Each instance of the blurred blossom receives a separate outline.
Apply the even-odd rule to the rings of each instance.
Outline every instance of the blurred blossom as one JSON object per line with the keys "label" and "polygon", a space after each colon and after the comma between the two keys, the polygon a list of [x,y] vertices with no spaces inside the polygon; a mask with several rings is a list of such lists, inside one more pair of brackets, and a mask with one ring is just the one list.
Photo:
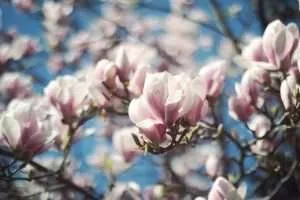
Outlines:
{"label": "blurred blossom", "polygon": [[50,148],[52,145],[56,136],[60,133],[58,128],[61,120],[60,116],[46,100],[36,99],[30,99],[26,100],[14,100],[8,105],[8,109],[1,117],[0,124],[1,136],[1,140],[2,146],[7,147],[7,148],[23,158],[30,158],[35,155],[40,153]]}
{"label": "blurred blossom", "polygon": [[223,172],[223,154],[222,149],[221,149],[219,144],[215,142],[211,142],[213,143],[205,143],[198,146],[193,149],[191,149],[185,153],[176,157],[172,158],[171,166],[175,173],[180,176],[184,177],[188,175],[188,174],[192,174],[196,175],[192,172],[197,172],[197,170],[203,167],[205,167],[207,174],[212,177],[218,176],[222,174]]}
{"label": "blurred blossom", "polygon": [[10,45],[6,44],[1,44],[0,47],[0,66],[2,66],[6,64],[10,58]]}
{"label": "blurred blossom", "polygon": [[93,188],[95,186],[95,182],[94,177],[93,178],[90,174],[78,173],[74,173],[76,174],[71,177],[73,183],[80,187],[85,188]]}
{"label": "blurred blossom", "polygon": [[190,19],[193,20],[201,22],[208,22],[209,20],[209,15],[203,10],[199,8],[195,9],[193,9],[188,12],[187,14]]}
{"label": "blurred blossom", "polygon": [[128,26],[132,24],[136,20],[137,16],[134,15],[134,12],[130,12],[130,9],[127,9],[124,7],[119,6],[115,4],[116,5],[112,4],[108,5],[102,6],[103,15],[112,21],[117,24],[121,24],[127,27]]}
{"label": "blurred blossom", "polygon": [[[249,99],[248,96],[247,96],[242,93],[238,94],[238,95],[234,97],[232,95],[229,99],[229,112],[230,116],[236,120],[247,121],[251,115],[252,114],[254,113],[255,109],[253,105],[252,106],[250,101],[249,103]],[[239,91],[240,91],[239,87],[237,87]]]}
{"label": "blurred blossom", "polygon": [[80,51],[83,51],[87,49],[90,41],[91,40],[90,36],[91,36],[89,32],[85,31],[82,31],[75,35],[68,41],[68,45],[70,49],[76,49]]}
{"label": "blurred blossom", "polygon": [[[161,46],[172,56],[176,58],[180,57],[192,56],[192,55],[197,49],[197,45],[195,45],[195,41],[193,38],[187,37],[183,37],[179,35],[170,33],[172,34],[166,34],[161,36],[159,41]],[[182,45],[178,46],[178,44],[179,43]]]}
{"label": "blurred blossom", "polygon": [[87,162],[91,165],[97,168],[102,170],[108,174],[117,175],[125,171],[131,167],[132,163],[126,161],[124,157],[124,156],[114,152],[111,152],[108,147],[103,144],[102,145],[101,147],[97,147],[93,153],[87,158]]}
{"label": "blurred blossom", "polygon": [[265,136],[267,132],[271,130],[271,124],[272,126],[270,119],[269,119],[265,116],[261,114],[255,114],[251,116],[251,118],[248,123],[249,128],[253,131],[254,131],[257,137],[263,137]]}
{"label": "blurred blossom", "polygon": [[172,0],[170,1],[171,5],[172,11],[177,13],[179,14],[183,14],[187,12],[188,10],[189,12],[189,8],[191,8],[194,2],[193,0]]}
{"label": "blurred blossom", "polygon": [[271,152],[273,151],[276,146],[276,143],[274,139],[264,138],[266,139],[260,139],[256,141],[256,143],[251,146],[251,149],[254,153],[259,154],[265,156],[266,156]]}
{"label": "blurred blossom", "polygon": [[12,3],[19,9],[23,11],[32,11],[34,8],[35,7],[34,2],[33,0],[13,0]]}
{"label": "blurred blossom", "polygon": [[202,67],[199,71],[199,76],[201,80],[202,78],[204,83],[204,87],[206,87],[207,91],[207,96],[211,98],[216,98],[221,95],[221,94],[224,84],[226,73],[227,66],[227,62],[223,60],[216,60]]}
{"label": "blurred blossom", "polygon": [[233,4],[228,7],[227,11],[229,16],[235,16],[239,14],[243,9],[242,5],[241,5],[237,3],[235,4]]}
{"label": "blurred blossom", "polygon": [[137,128],[135,127],[124,127],[126,128],[119,129],[114,132],[113,135],[112,141],[114,149],[116,150],[116,152],[124,156],[125,161],[129,162],[133,160],[141,151],[139,149],[133,138],[132,134],[137,132]]}
{"label": "blurred blossom", "polygon": [[208,200],[240,200],[244,199],[245,195],[241,190],[237,190],[229,181],[222,177],[218,177],[213,184],[213,185],[208,195]]}
{"label": "blurred blossom", "polygon": [[139,65],[135,70],[135,71],[132,76],[130,81],[128,87],[129,92],[134,96],[132,97],[137,97],[142,94],[142,92],[144,87],[145,79],[147,74],[150,73],[150,67],[148,66],[143,65]]}
{"label": "blurred blossom", "polygon": [[45,19],[54,23],[58,23],[70,15],[73,9],[71,5],[64,2],[46,1],[45,1],[42,9]]}
{"label": "blurred blossom", "polygon": [[219,49],[218,52],[220,56],[221,57],[225,59],[230,59],[236,55],[237,53],[235,49],[233,43],[232,45],[232,41],[226,38],[222,39],[219,45]]}
{"label": "blurred blossom", "polygon": [[140,187],[137,183],[133,182],[123,183],[119,182],[121,183],[117,183],[112,190],[108,193],[104,199],[107,200],[121,200],[126,199],[139,200],[141,199],[140,195],[141,191]]}
{"label": "blurred blossom", "polygon": [[126,43],[122,43],[122,45],[117,47],[115,52],[114,53],[114,57],[120,56],[122,53],[121,49],[123,48],[127,57],[129,63],[132,68],[133,72],[139,66],[143,65],[146,66],[150,66],[154,71],[164,64],[164,62],[163,58],[159,55],[158,51],[154,48],[145,44],[141,43],[125,42]]}
{"label": "blurred blossom", "polygon": [[170,33],[176,34],[182,37],[196,37],[198,33],[199,29],[199,27],[194,23],[182,17],[175,15],[169,15],[165,20],[165,27],[167,32]]}
{"label": "blurred blossom", "polygon": [[44,21],[44,26],[46,27],[47,31],[45,34],[45,36],[47,40],[49,47],[53,49],[58,49],[63,42],[69,31],[69,27],[67,26],[58,25],[51,22],[46,21],[45,23]]}
{"label": "blurred blossom", "polygon": [[155,185],[148,187],[143,191],[143,195],[142,195],[144,200],[151,200],[162,199],[164,197],[164,193],[165,193],[163,185]]}
{"label": "blurred blossom", "polygon": [[1,76],[0,81],[0,92],[3,96],[9,100],[16,98],[27,98],[32,96],[33,95],[32,84],[33,84],[31,78],[23,74],[15,72],[6,72]]}
{"label": "blurred blossom", "polygon": [[31,56],[36,53],[37,53],[39,49],[39,42],[26,36],[20,36],[14,39],[10,48],[10,57],[15,60],[18,60],[25,56]]}
{"label": "blurred blossom", "polygon": [[108,60],[101,60],[96,64],[95,71],[93,72],[95,75],[95,81],[101,81],[101,84],[104,83],[110,88],[114,89],[116,85],[117,72],[117,68],[116,64]]}
{"label": "blurred blossom", "polygon": [[73,118],[71,117],[79,116],[83,110],[87,100],[88,92],[87,87],[85,83],[78,80],[74,77],[68,75],[64,75],[66,76],[59,77],[55,80],[51,81],[48,85],[44,90],[45,95],[56,108],[60,111],[64,118],[67,122]]}
{"label": "blurred blossom", "polygon": [[252,67],[247,70],[244,74],[242,78],[241,83],[236,83],[235,85],[236,97],[229,97],[229,112],[232,117],[237,120],[247,121],[254,112],[255,111],[255,107],[260,108],[264,103],[265,96],[264,91],[264,85],[267,85],[271,83],[271,78],[269,73],[265,70],[261,68],[257,67]]}
{"label": "blurred blossom", "polygon": [[214,41],[212,37],[208,35],[201,35],[197,41],[199,48],[200,46],[201,51],[202,49],[207,50],[212,48],[214,44]]}
{"label": "blurred blossom", "polygon": [[64,59],[63,55],[59,54],[55,54],[51,56],[48,61],[49,70],[53,73],[55,74],[61,71],[65,65]]}
{"label": "blurred blossom", "polygon": [[118,75],[122,83],[123,82],[129,81],[129,72],[130,72],[132,67],[126,52],[124,48],[122,47],[120,47],[116,56],[116,64]]}

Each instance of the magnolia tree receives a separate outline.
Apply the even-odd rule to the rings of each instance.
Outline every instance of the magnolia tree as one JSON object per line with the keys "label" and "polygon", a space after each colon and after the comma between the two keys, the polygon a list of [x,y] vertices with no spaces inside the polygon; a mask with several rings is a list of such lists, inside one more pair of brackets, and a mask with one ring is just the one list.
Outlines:
{"label": "magnolia tree", "polygon": [[[255,36],[248,33],[249,20],[245,20],[247,8],[237,4],[225,7],[217,0],[206,1],[210,8],[190,0],[173,0],[159,3],[133,0],[90,1],[84,0],[40,1],[26,0],[1,1],[2,15],[2,25],[0,35],[0,96],[1,104],[0,127],[0,199],[50,199],[163,200],[196,199],[223,200],[300,198],[300,136],[298,131],[300,120],[300,84],[299,31],[296,23],[287,23],[283,20],[299,15],[294,11],[285,19],[281,9],[279,13],[271,12],[284,3],[274,3],[272,8],[265,8],[271,1],[253,1],[252,9],[257,7],[257,18],[263,28],[261,36]],[[38,38],[24,35],[14,27],[3,26],[17,13],[22,24],[29,20],[39,27]],[[230,23],[242,25],[246,31],[239,38]],[[215,57],[197,59],[199,49]],[[141,184],[139,177],[150,178],[156,176],[155,182]],[[123,175],[130,172],[130,179],[122,179]],[[287,1],[286,8],[293,9]],[[249,16],[256,15],[254,10]],[[163,9],[170,4],[170,8]]]}

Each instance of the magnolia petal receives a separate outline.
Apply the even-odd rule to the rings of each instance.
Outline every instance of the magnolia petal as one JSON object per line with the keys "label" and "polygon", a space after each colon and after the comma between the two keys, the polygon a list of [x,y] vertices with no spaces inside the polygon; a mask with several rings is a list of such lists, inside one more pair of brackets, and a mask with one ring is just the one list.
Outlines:
{"label": "magnolia petal", "polygon": [[1,127],[1,133],[4,138],[10,147],[10,148],[14,149],[17,148],[18,143],[19,144],[21,136],[21,129],[19,124],[18,121],[11,116],[7,115],[4,115],[1,119],[1,123],[0,121]]}

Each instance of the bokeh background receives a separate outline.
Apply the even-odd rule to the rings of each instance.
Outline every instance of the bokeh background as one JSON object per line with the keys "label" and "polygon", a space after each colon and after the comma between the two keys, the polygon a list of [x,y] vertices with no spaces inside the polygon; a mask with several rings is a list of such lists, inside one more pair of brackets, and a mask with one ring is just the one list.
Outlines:
{"label": "bokeh background", "polygon": [[[149,56],[152,63],[165,62],[171,66],[184,67],[191,72],[200,69],[202,65],[212,60],[222,58],[228,60],[232,64],[228,72],[229,77],[226,81],[225,94],[220,105],[222,112],[222,119],[226,129],[235,129],[240,132],[246,132],[242,125],[228,117],[227,110],[227,96],[233,92],[233,86],[243,69],[238,62],[238,56],[242,47],[255,37],[262,34],[267,24],[273,20],[278,18],[285,22],[299,22],[298,4],[296,0],[194,0],[190,9],[186,11],[178,10],[179,1],[157,0],[85,0],[59,1],[70,5],[66,21],[52,27],[47,22],[43,8],[47,1],[35,0],[31,5],[21,4],[22,0],[11,1],[0,0],[0,33],[9,32],[36,40],[38,49],[33,55],[21,58],[16,62],[21,63],[22,67],[12,61],[5,65],[1,65],[3,71],[20,71],[33,78],[34,84],[34,91],[41,94],[45,86],[52,80],[61,75],[74,73],[95,64],[97,60],[104,58],[114,58],[114,53],[121,44],[144,44],[156,52]],[[89,160],[101,152],[111,148],[111,142],[98,136],[107,132],[105,118],[90,119],[85,125],[86,136],[73,145],[71,154],[76,160],[76,171],[92,179],[95,184],[97,192],[102,193],[108,189],[109,181],[105,173],[89,163]],[[143,189],[158,182],[163,174],[160,168],[155,163],[160,162],[160,156],[145,155],[138,158],[129,169],[117,176],[117,181],[136,181]],[[0,37],[0,50],[6,42],[4,36]],[[48,156],[59,156],[58,152],[54,151],[46,154]],[[234,154],[235,148],[224,149],[229,154]],[[50,18],[61,13],[52,13],[48,10]],[[247,166],[253,165],[255,161],[249,159]],[[182,20],[178,19],[178,15],[183,16]]]}

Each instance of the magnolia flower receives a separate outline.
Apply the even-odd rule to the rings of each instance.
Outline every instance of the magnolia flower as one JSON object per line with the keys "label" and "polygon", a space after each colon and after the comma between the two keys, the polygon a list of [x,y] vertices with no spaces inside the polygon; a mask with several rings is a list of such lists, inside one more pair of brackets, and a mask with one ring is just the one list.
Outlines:
{"label": "magnolia flower", "polygon": [[252,115],[248,123],[248,127],[253,131],[254,131],[257,137],[261,137],[265,136],[267,132],[271,130],[271,123],[270,118],[269,120],[266,116],[259,114],[256,114]]}
{"label": "magnolia flower", "polygon": [[130,80],[128,87],[129,92],[135,97],[137,97],[142,94],[142,93],[144,86],[146,76],[150,71],[150,67],[148,66],[142,65],[138,65],[136,69],[132,76],[132,77]]}
{"label": "magnolia flower", "polygon": [[132,68],[130,63],[126,52],[124,48],[122,46],[118,51],[116,59],[116,63],[118,71],[118,75],[121,81],[124,82],[128,81],[129,80],[129,76],[131,69]]}
{"label": "magnolia flower", "polygon": [[236,120],[246,121],[248,120],[252,113],[254,113],[255,109],[251,103],[249,101],[247,96],[236,96],[234,97],[230,97],[229,100],[228,104],[229,106],[229,115]]}
{"label": "magnolia flower", "polygon": [[32,82],[31,78],[24,75],[24,74],[13,72],[5,72],[0,79],[0,93],[9,99],[20,98],[25,98],[29,97],[33,95],[32,86]]}
{"label": "magnolia flower", "polygon": [[166,72],[161,73],[151,74],[147,75],[145,82],[143,93],[139,98],[135,99],[130,103],[129,110],[129,117],[151,141],[158,143],[162,142],[165,138],[165,132],[168,124],[172,124],[179,118],[181,114],[179,110],[181,103],[183,100],[183,91],[180,87],[179,83],[173,76]]}
{"label": "magnolia flower", "polygon": [[192,79],[183,74],[176,75],[172,75],[167,72],[162,72],[160,73],[147,74],[142,95],[138,98],[132,101],[129,106],[129,117],[133,122],[147,138],[156,143],[160,143],[165,139],[166,133],[165,134],[167,128],[178,120],[183,118],[189,125],[194,125],[208,113],[208,104],[206,100],[206,87],[203,87],[204,84],[200,77]]}
{"label": "magnolia flower", "polygon": [[74,77],[67,75],[66,76],[60,77],[55,80],[51,81],[48,86],[44,89],[44,92],[46,96],[55,107],[61,112],[64,117],[64,119],[69,120],[73,117],[76,116],[81,113],[82,109],[84,109],[84,107],[88,93],[87,87],[85,83],[80,81]]}
{"label": "magnolia flower", "polygon": [[207,92],[207,96],[212,98],[216,98],[221,94],[223,87],[225,79],[227,63],[225,61],[221,60],[217,61],[215,61],[206,65],[200,69],[199,74],[198,74],[201,80],[202,79],[204,83],[203,87],[206,87]]}
{"label": "magnolia flower", "polygon": [[294,108],[297,102],[297,95],[299,91],[299,84],[298,84],[295,76],[290,75],[281,83],[280,92],[281,99],[285,109],[289,109]]}
{"label": "magnolia flower", "polygon": [[23,158],[30,158],[35,155],[41,153],[46,150],[50,148],[53,143],[55,138],[59,133],[59,128],[61,119],[59,114],[55,110],[46,100],[37,99],[20,101],[22,100],[15,100],[10,103],[6,112],[1,116],[0,121],[0,131],[1,145],[5,147],[14,152]]}
{"label": "magnolia flower", "polygon": [[113,62],[106,60],[100,60],[96,65],[95,71],[93,72],[94,74],[93,79],[94,77],[94,81],[96,81],[100,82],[100,84],[104,83],[109,87],[112,89],[114,89],[116,85],[117,67]]}
{"label": "magnolia flower", "polygon": [[275,20],[266,27],[263,37],[255,39],[244,49],[242,55],[250,61],[250,65],[258,66],[267,70],[278,70],[280,69],[286,72],[291,67],[293,63],[292,58],[298,45],[299,37],[299,32],[296,24],[291,23],[286,26],[279,20]]}
{"label": "magnolia flower", "polygon": [[26,11],[30,11],[34,8],[34,4],[33,0],[14,0],[12,1],[15,6],[21,10]]}
{"label": "magnolia flower", "polygon": [[119,129],[113,133],[113,139],[112,137],[113,146],[115,149],[117,153],[119,153],[124,156],[125,161],[129,162],[133,160],[137,155],[139,153],[139,149],[134,140],[132,136],[133,133],[137,132],[137,128],[135,127],[128,127],[120,129]]}
{"label": "magnolia flower", "polygon": [[[287,68],[291,67],[286,65],[281,66],[282,62],[287,58],[287,59],[291,59],[292,54],[295,49],[296,45],[298,42],[299,36],[299,32],[296,24],[292,23],[291,23],[286,26],[279,20],[276,20],[269,24],[265,30],[263,37],[263,47],[265,54],[269,61],[271,63],[278,68]],[[284,63],[287,64],[289,63]]]}
{"label": "magnolia flower", "polygon": [[213,185],[208,195],[208,200],[241,200],[245,198],[246,193],[244,185],[243,185],[238,189],[235,188],[229,181],[222,177],[218,177],[213,184]]}
{"label": "magnolia flower", "polygon": [[129,106],[128,114],[133,123],[134,123],[147,138],[154,142],[159,143],[163,142],[165,140],[166,134],[167,125],[165,124],[163,120],[160,116],[156,116],[155,113],[156,112],[144,96],[142,96],[137,99],[132,100]]}
{"label": "magnolia flower", "polygon": [[[206,99],[207,92],[206,88],[202,86],[205,85],[204,81],[199,78],[201,77],[197,77],[192,80],[189,80],[189,77],[179,75],[178,77],[177,75],[178,80],[182,81],[182,84],[185,84],[184,93],[185,96],[182,104],[181,111],[186,122],[191,125],[196,125],[196,124],[199,120],[204,118],[208,113],[209,109],[209,107],[208,103]],[[187,80],[186,82],[182,80]]]}
{"label": "magnolia flower", "polygon": [[268,60],[265,54],[263,49],[263,45],[262,38],[256,38],[252,40],[249,45],[244,48],[242,52],[242,56],[247,59],[253,62],[248,62],[247,65],[248,65],[247,67],[251,66],[255,66],[259,68],[267,69],[271,69],[275,67],[272,64],[268,63]]}

